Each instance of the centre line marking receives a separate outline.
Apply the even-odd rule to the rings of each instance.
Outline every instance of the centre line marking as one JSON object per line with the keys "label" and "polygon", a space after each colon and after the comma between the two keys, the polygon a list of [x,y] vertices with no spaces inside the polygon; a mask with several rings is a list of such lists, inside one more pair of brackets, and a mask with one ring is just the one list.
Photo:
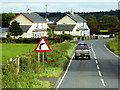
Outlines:
{"label": "centre line marking", "polygon": [[97,67],[98,73],[101,78],[101,81],[103,86],[106,87],[105,81],[103,80],[101,70],[100,72],[100,67],[99,67],[97,58],[95,54],[95,52],[92,46],[94,44],[92,43],[91,42],[91,47],[95,60]]}
{"label": "centre line marking", "polygon": [[96,64],[98,64],[98,62],[99,61],[95,60]]}
{"label": "centre line marking", "polygon": [[104,87],[106,87],[104,80],[101,78],[101,81]]}
{"label": "centre line marking", "polygon": [[98,71],[100,69],[98,64],[97,67]]}
{"label": "centre line marking", "polygon": [[102,75],[100,71],[100,69],[98,72],[100,77],[102,77]]}

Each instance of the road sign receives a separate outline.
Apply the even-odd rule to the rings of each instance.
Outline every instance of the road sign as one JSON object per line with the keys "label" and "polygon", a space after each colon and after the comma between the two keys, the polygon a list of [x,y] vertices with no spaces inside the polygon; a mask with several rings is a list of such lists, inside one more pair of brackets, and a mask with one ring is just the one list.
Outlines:
{"label": "road sign", "polygon": [[50,52],[51,50],[49,46],[44,37],[42,37],[34,51],[37,52]]}

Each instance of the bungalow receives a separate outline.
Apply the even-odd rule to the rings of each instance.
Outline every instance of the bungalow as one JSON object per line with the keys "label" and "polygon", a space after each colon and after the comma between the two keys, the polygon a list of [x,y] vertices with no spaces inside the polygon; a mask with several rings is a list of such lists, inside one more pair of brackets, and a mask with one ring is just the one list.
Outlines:
{"label": "bungalow", "polygon": [[57,34],[64,34],[64,33],[73,35],[77,35],[81,36],[82,35],[89,36],[90,34],[90,30],[87,24],[87,21],[81,17],[77,14],[74,14],[72,10],[71,13],[72,14],[68,14],[58,21],[57,22],[56,29],[55,27],[54,33]]}
{"label": "bungalow", "polygon": [[15,21],[19,22],[20,26],[22,29],[24,33],[19,37],[28,38],[38,38],[46,36],[47,38],[47,27],[48,29],[47,21],[38,14],[36,13],[31,13],[30,9],[28,7],[27,13],[21,13],[19,14],[9,22],[10,24],[11,25],[13,21]]}

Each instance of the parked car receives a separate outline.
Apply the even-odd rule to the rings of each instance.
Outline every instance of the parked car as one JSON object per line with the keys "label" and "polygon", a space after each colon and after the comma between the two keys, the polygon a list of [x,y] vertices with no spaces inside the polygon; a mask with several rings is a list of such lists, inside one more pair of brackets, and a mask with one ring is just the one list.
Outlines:
{"label": "parked car", "polygon": [[90,52],[89,45],[87,44],[81,43],[77,45],[75,49],[75,59],[76,61],[79,57],[83,57],[81,58],[86,57],[88,58],[86,59],[90,59]]}

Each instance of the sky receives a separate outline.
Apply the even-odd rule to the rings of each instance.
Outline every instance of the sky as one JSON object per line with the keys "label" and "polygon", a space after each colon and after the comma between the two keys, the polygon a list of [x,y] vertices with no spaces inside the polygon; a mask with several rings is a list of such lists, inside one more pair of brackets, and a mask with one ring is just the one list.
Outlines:
{"label": "sky", "polygon": [[11,12],[15,13],[26,12],[27,8],[30,8],[32,12],[45,12],[45,4],[47,4],[47,11],[50,12],[67,12],[71,11],[71,9],[75,12],[89,12],[104,11],[110,11],[111,9],[114,10],[118,9],[118,1],[120,0],[0,0],[0,13],[7,13]]}

